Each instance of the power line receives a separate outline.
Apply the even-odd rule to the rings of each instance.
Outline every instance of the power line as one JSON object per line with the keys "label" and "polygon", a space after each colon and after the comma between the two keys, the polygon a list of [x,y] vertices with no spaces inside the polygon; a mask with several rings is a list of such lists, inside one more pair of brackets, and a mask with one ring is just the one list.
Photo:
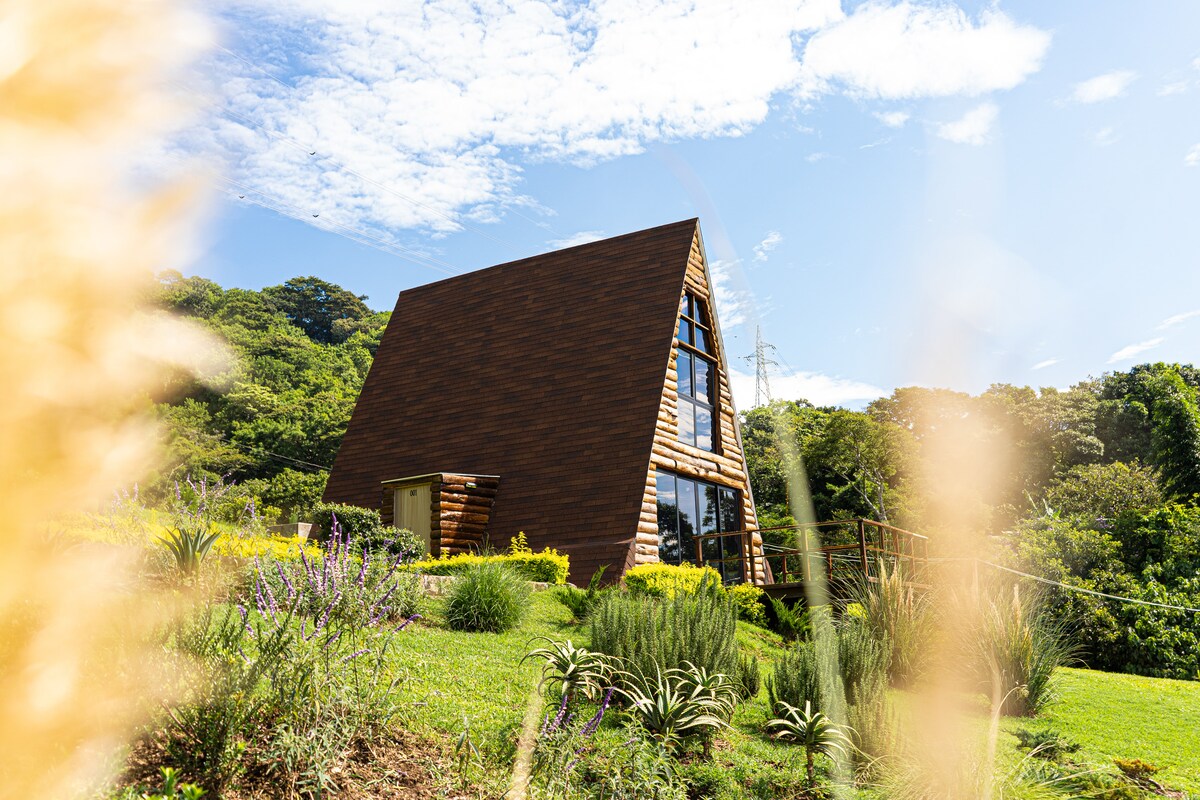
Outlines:
{"label": "power line", "polygon": [[1122,602],[1162,608],[1172,610],[1200,613],[1200,608],[1185,607],[1126,597],[1097,591],[1067,584],[1023,572],[986,561],[976,560],[978,563],[1041,583],[1081,593]]}
{"label": "power line", "polygon": [[292,84],[286,82],[276,76],[267,70],[232,50],[218,44],[216,48],[246,64],[252,68],[260,72],[272,80],[288,89],[293,90],[297,88]]}

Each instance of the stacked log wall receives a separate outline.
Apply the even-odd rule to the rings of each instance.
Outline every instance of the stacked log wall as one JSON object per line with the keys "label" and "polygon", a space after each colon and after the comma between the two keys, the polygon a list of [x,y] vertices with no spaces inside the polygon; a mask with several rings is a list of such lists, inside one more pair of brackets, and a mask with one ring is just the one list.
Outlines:
{"label": "stacked log wall", "polygon": [[489,525],[499,486],[499,478],[495,476],[480,476],[449,473],[440,473],[415,479],[410,483],[390,481],[384,484],[381,506],[381,517],[385,525],[393,525],[395,521],[394,496],[397,489],[429,483],[430,487],[430,555],[434,557],[482,551],[487,543]]}
{"label": "stacked log wall", "polygon": [[[714,421],[714,451],[710,452],[684,444],[679,440],[677,358],[679,350],[678,322],[664,382],[635,541],[634,561],[638,564],[658,562],[659,545],[655,472],[661,469],[707,482],[737,489],[741,499],[743,529],[754,530],[758,526],[741,440],[740,426],[732,396],[727,358],[716,317],[710,286],[711,282],[698,229],[694,238],[685,279],[685,289],[704,301],[709,310],[714,332],[713,345],[717,376],[717,400]],[[754,532],[751,545],[756,555],[761,555],[762,538]]]}

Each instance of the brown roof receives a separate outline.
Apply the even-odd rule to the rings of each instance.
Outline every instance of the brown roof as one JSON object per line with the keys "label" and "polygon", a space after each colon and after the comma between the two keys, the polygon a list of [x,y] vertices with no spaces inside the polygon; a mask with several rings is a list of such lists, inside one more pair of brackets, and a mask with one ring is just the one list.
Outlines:
{"label": "brown roof", "polygon": [[698,222],[692,219],[500,265],[401,292],[334,464],[325,494],[325,499],[378,508],[383,480],[440,471],[500,475],[500,487],[488,529],[492,544],[500,549],[522,529],[535,548],[551,545],[571,554],[573,581],[586,580],[597,566],[608,564],[619,573],[630,559],[688,258]]}

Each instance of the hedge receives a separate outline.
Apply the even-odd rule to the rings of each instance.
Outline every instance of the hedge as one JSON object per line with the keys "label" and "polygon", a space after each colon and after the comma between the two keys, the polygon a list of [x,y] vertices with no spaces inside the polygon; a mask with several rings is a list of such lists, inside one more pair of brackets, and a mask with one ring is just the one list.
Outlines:
{"label": "hedge", "polygon": [[650,563],[636,566],[628,570],[624,576],[624,582],[628,589],[636,594],[673,599],[678,591],[688,595],[695,594],[706,580],[721,584],[721,575],[712,567],[697,567],[689,564],[675,565],[660,563]]}
{"label": "hedge", "polygon": [[566,583],[569,570],[569,557],[553,549],[548,548],[538,553],[526,551],[486,555],[462,554],[434,559],[427,558],[404,565],[403,569],[422,572],[431,575],[460,575],[473,566],[488,563],[499,563],[510,567],[519,575],[528,580],[561,585]]}
{"label": "hedge", "polygon": [[[635,594],[673,599],[678,592],[687,595],[696,594],[705,581],[713,581],[721,585],[721,575],[712,567],[698,567],[688,564],[674,565],[662,563],[651,563],[636,566],[626,572],[624,578],[626,587]],[[763,591],[757,586],[750,584],[740,584],[725,587],[725,591],[736,609],[739,618],[758,625],[764,625],[766,621],[765,610],[761,602]]]}

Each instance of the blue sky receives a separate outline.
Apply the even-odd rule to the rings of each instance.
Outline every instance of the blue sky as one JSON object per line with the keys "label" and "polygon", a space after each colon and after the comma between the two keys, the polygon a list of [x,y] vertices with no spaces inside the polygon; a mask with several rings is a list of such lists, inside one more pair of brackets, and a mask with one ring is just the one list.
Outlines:
{"label": "blue sky", "polygon": [[718,307],[741,408],[752,400],[751,369],[736,359],[752,352],[756,324],[778,351],[774,395],[856,406],[905,384],[939,385],[976,392],[993,382],[1065,387],[1083,378],[1149,360],[1198,361],[1200,337],[1200,4],[1189,2],[862,3],[704,0],[430,3],[288,1],[223,5],[221,44],[195,80],[212,103],[178,146],[220,167],[207,249],[190,270],[228,285],[255,288],[312,273],[369,296],[371,307],[389,309],[402,289],[575,242],[699,216],[719,286]]}

